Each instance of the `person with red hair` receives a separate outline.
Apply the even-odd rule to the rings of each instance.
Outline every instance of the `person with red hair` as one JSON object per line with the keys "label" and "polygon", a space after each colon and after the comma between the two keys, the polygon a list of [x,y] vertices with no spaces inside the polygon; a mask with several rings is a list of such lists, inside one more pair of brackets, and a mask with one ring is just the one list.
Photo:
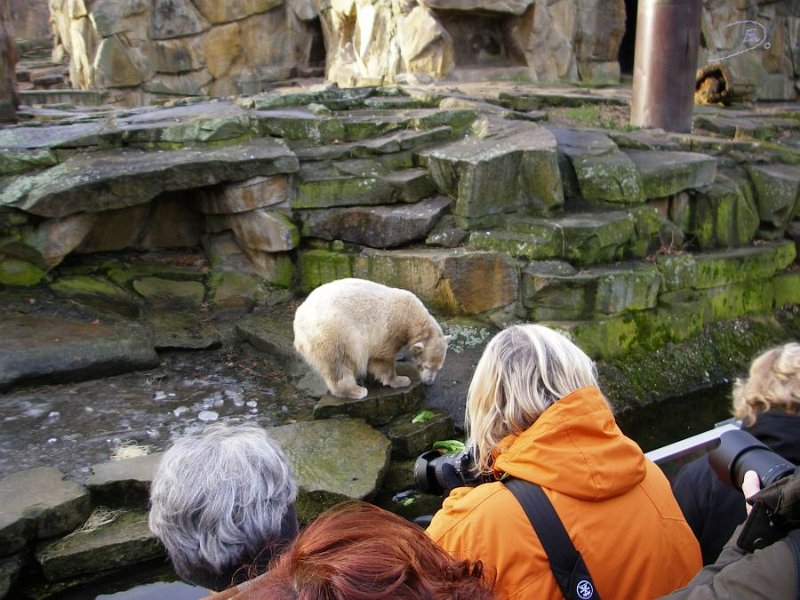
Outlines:
{"label": "person with red hair", "polygon": [[456,560],[436,545],[419,526],[397,515],[365,502],[339,504],[325,512],[307,527],[271,564],[267,572],[238,586],[210,596],[209,600],[453,600],[492,600],[491,583],[484,579],[480,561]]}

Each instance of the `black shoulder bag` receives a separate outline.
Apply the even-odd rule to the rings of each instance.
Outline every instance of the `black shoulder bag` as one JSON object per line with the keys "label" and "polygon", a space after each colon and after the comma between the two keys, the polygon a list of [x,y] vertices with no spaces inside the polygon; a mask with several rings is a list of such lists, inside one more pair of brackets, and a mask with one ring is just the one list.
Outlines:
{"label": "black shoulder bag", "polygon": [[533,483],[515,478],[511,478],[502,481],[514,495],[523,508],[539,538],[548,557],[552,572],[566,600],[601,600],[590,574],[580,554],[576,549],[551,503],[540,487]]}

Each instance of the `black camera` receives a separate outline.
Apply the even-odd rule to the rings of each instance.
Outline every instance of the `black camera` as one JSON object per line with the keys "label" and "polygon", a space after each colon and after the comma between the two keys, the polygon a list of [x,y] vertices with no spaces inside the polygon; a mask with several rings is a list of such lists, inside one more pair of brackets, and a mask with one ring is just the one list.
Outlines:
{"label": "black camera", "polygon": [[475,459],[467,449],[460,452],[443,454],[436,450],[430,450],[420,455],[415,462],[414,469],[415,484],[421,491],[437,495],[443,494],[445,490],[450,490],[457,487],[472,486],[495,480],[491,475],[479,474],[475,466]]}
{"label": "black camera", "polygon": [[719,445],[708,454],[709,463],[721,480],[741,490],[745,473],[751,470],[757,473],[762,489],[747,501],[754,505],[736,542],[739,547],[750,552],[764,547],[782,538],[800,522],[796,501],[800,487],[800,480],[795,477],[795,465],[774,452],[767,446],[745,431],[737,430],[721,434]]}
{"label": "black camera", "polygon": [[719,478],[724,482],[741,490],[744,474],[751,469],[758,474],[762,489],[794,472],[795,465],[786,460],[746,431],[740,430],[734,430],[723,433],[719,439],[719,445],[708,453],[709,462]]}

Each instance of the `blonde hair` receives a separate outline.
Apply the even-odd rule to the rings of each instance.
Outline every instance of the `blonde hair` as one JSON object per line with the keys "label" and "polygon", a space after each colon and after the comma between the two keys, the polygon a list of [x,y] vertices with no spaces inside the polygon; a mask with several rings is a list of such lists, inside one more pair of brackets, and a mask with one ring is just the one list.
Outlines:
{"label": "blonde hair", "polygon": [[733,413],[736,418],[742,420],[745,425],[752,425],[756,420],[758,413],[777,408],[791,414],[800,413],[800,344],[792,342],[769,350],[758,356],[752,363],[749,370],[749,377],[746,381],[740,378],[735,381],[733,388]]}
{"label": "blonde hair", "polygon": [[597,374],[593,361],[582,350],[561,334],[544,326],[528,324],[509,327],[499,333],[490,341],[477,365],[467,395],[466,429],[471,433],[467,444],[475,457],[478,469],[483,473],[491,472],[491,452],[504,437],[512,433],[520,433],[529,428],[543,412],[561,398],[581,387],[597,385]]}

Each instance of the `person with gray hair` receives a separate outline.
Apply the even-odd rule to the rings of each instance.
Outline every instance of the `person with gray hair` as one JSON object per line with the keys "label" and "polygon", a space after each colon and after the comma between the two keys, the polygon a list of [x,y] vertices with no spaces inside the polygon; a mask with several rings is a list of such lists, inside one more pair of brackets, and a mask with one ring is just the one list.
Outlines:
{"label": "person with gray hair", "polygon": [[490,480],[475,487],[460,487],[452,490],[426,531],[434,541],[458,559],[481,560],[487,571],[496,574],[494,590],[497,598],[562,598],[561,588],[551,569],[548,547],[557,536],[540,536],[539,526],[545,526],[545,512],[529,512],[517,498],[519,488],[544,496],[583,560],[594,583],[581,579],[580,597],[588,598],[591,584],[601,597],[649,600],[686,584],[700,568],[700,549],[675,500],[666,477],[617,426],[610,405],[599,389],[594,361],[564,335],[542,325],[514,325],[500,332],[490,341],[476,367],[466,398],[468,443],[478,471]]}
{"label": "person with gray hair", "polygon": [[156,469],[150,491],[149,527],[165,547],[177,574],[188,582],[218,591],[263,572],[271,559],[297,535],[298,525],[294,505],[298,491],[291,465],[282,451],[261,427],[249,424],[234,426],[216,424],[207,428],[201,435],[180,438],[165,452]]}

